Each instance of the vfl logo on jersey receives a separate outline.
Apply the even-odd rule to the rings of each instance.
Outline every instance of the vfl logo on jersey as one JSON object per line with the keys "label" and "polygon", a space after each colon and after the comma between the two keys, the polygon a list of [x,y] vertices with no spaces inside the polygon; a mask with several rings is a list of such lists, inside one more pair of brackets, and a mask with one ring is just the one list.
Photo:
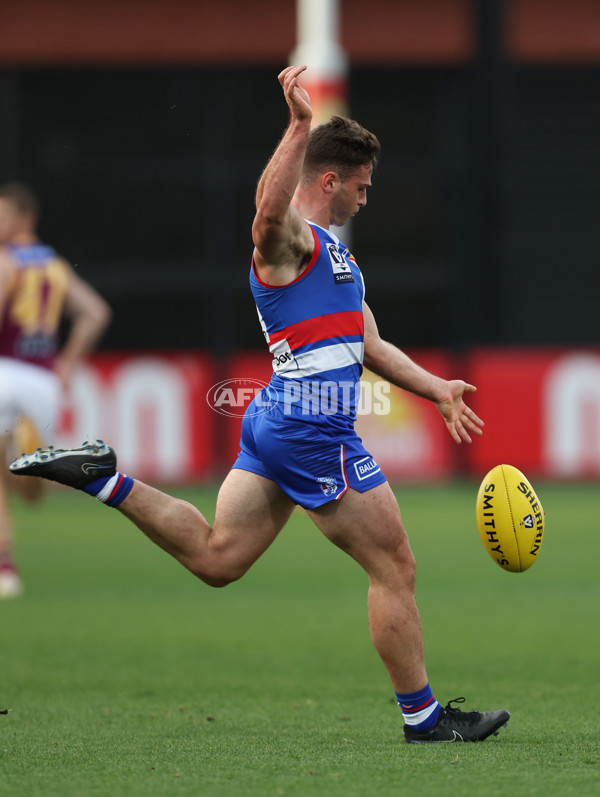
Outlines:
{"label": "vfl logo on jersey", "polygon": [[331,261],[334,278],[334,282],[337,284],[355,282],[350,268],[344,256],[347,251],[347,249],[342,253],[338,245],[334,243],[327,243],[326,245]]}
{"label": "vfl logo on jersey", "polygon": [[370,477],[381,470],[374,458],[370,456],[362,459],[354,463],[355,472],[358,479],[360,481]]}
{"label": "vfl logo on jersey", "polygon": [[319,483],[323,494],[328,496],[333,495],[337,492],[338,488],[337,480],[332,477],[320,477],[316,479]]}

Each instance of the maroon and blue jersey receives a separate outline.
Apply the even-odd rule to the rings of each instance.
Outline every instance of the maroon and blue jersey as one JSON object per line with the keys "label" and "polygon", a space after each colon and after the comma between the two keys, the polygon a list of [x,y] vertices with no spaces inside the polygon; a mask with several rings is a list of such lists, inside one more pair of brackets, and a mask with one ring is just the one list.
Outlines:
{"label": "maroon and blue jersey", "polygon": [[356,418],[364,349],[364,321],[363,316],[364,284],[361,272],[348,248],[334,234],[310,222],[315,244],[314,251],[308,266],[296,280],[283,286],[271,286],[260,281],[252,264],[250,283],[265,338],[273,357],[273,376],[269,386],[276,392],[279,402],[284,395],[305,412],[319,403],[324,414],[344,416],[353,422]]}
{"label": "maroon and blue jersey", "polygon": [[14,268],[7,288],[0,320],[0,357],[9,357],[51,369],[58,344],[58,332],[68,280],[68,266],[56,253],[52,247],[38,243],[24,245],[8,244],[7,249]]}

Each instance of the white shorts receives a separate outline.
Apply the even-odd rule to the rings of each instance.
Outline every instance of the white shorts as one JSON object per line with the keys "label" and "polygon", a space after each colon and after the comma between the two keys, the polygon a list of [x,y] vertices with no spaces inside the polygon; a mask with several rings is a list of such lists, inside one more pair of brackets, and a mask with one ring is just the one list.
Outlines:
{"label": "white shorts", "polygon": [[12,438],[19,419],[25,416],[32,420],[43,443],[47,445],[53,442],[58,418],[62,394],[60,380],[53,371],[11,358],[0,357],[0,436],[8,436]]}

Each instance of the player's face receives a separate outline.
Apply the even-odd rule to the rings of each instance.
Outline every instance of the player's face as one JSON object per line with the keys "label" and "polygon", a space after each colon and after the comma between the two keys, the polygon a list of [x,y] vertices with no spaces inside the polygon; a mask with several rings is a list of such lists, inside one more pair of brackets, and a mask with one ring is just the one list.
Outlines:
{"label": "player's face", "polygon": [[359,209],[367,204],[367,190],[371,185],[372,166],[360,166],[359,168],[343,181],[336,182],[330,206],[331,223],[337,226],[343,226],[351,217],[355,216]]}
{"label": "player's face", "polygon": [[6,199],[0,198],[0,244],[5,244],[11,241],[17,233],[18,229],[19,215],[16,209],[12,203]]}

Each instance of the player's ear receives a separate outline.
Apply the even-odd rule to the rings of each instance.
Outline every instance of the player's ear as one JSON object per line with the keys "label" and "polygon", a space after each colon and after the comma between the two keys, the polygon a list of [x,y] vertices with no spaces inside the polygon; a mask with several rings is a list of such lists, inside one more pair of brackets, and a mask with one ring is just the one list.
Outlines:
{"label": "player's ear", "polygon": [[335,184],[339,181],[339,176],[336,172],[332,171],[328,171],[323,174],[321,178],[321,184],[322,188],[325,193],[331,193],[334,189]]}

